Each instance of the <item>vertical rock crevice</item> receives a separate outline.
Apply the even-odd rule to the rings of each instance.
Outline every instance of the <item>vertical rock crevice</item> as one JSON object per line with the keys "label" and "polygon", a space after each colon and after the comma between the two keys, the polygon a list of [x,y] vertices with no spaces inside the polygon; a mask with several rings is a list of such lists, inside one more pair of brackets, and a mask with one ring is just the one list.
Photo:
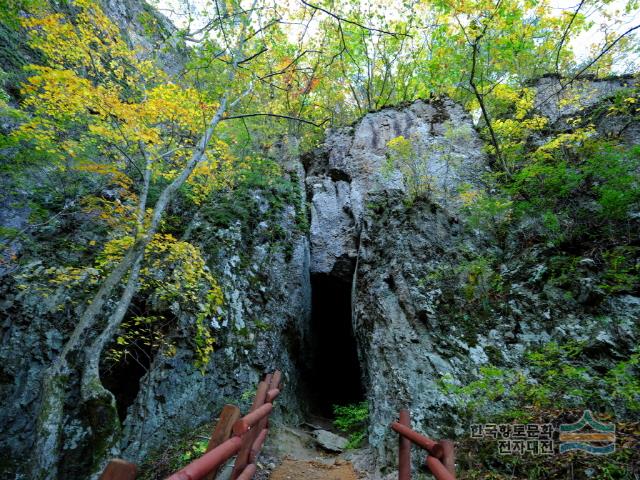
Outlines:
{"label": "vertical rock crevice", "polygon": [[312,309],[310,329],[310,344],[311,352],[308,390],[311,400],[311,413],[327,417],[332,417],[334,405],[345,405],[359,402],[364,399],[364,389],[362,383],[362,376],[352,324],[351,279],[334,275],[315,274],[311,276],[312,302]]}

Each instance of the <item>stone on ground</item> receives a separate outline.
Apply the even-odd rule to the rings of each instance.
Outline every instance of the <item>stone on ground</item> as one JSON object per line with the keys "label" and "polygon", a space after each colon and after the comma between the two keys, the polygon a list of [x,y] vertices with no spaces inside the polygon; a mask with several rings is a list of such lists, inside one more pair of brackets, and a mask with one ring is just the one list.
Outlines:
{"label": "stone on ground", "polygon": [[318,445],[324,449],[329,451],[341,453],[344,450],[348,442],[345,438],[328,431],[324,430],[315,430],[313,433],[314,436]]}

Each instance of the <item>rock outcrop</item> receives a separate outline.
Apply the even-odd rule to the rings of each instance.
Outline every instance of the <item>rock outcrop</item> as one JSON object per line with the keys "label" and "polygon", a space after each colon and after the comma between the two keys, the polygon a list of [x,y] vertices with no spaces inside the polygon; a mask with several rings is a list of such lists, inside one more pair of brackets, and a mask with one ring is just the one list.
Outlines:
{"label": "rock outcrop", "polygon": [[[528,228],[526,218],[505,241],[499,241],[485,230],[481,232],[469,226],[468,215],[459,200],[460,186],[482,191],[481,175],[487,168],[481,144],[468,116],[458,106],[442,99],[369,114],[351,128],[330,132],[323,147],[304,160],[307,167],[307,187],[311,205],[311,272],[352,279],[353,327],[370,408],[369,440],[382,464],[394,463],[396,441],[387,428],[401,407],[411,409],[414,427],[434,437],[463,435],[469,428],[458,414],[458,398],[442,389],[443,378],[461,386],[472,380],[482,365],[496,364],[522,370],[524,352],[552,341],[562,343],[572,340],[585,343],[592,351],[607,351],[610,359],[628,354],[639,337],[637,320],[640,316],[640,298],[630,295],[611,296],[600,302],[588,266],[589,259],[584,257],[580,291],[571,298],[550,279],[548,262],[551,254],[542,244],[524,248],[516,237]],[[417,141],[426,161],[432,161],[433,190],[408,203],[401,172],[381,173],[389,140],[400,135]],[[595,85],[600,103],[623,83]],[[487,258],[500,259],[499,273],[489,275],[482,266]],[[555,114],[556,125],[574,111]],[[498,301],[482,303],[482,295],[498,297]],[[461,135],[445,134],[454,125]],[[445,169],[443,159],[457,158]]]}
{"label": "rock outcrop", "polygon": [[[215,349],[203,373],[195,363],[191,324],[195,320],[174,305],[169,305],[164,314],[175,322],[167,342],[173,345],[172,351],[151,350],[152,359],[142,369],[129,366],[114,370],[106,364],[101,374],[102,380],[115,395],[122,423],[121,431],[112,432],[118,440],[104,451],[85,418],[72,416],[64,426],[59,478],[84,478],[101,467],[106,457],[117,455],[141,464],[147,455],[195,428],[213,420],[224,404],[243,402],[240,406],[246,411],[253,389],[264,373],[280,368],[286,387],[279,399],[278,415],[281,420],[296,422],[300,418],[305,399],[300,383],[300,357],[306,338],[310,312],[309,247],[306,232],[299,225],[298,206],[303,200],[297,174],[293,196],[274,206],[273,197],[258,190],[252,191],[252,205],[257,206],[250,219],[238,219],[224,227],[216,223],[216,211],[209,213],[205,207],[188,228],[191,243],[199,247],[224,290],[225,306],[219,316],[222,320],[211,325],[216,337]],[[0,465],[0,478],[13,478],[28,471],[28,454],[37,435],[37,414],[45,370],[59,353],[82,307],[77,291],[62,284],[53,293],[48,290],[37,293],[37,281],[55,259],[46,247],[40,257],[3,273],[0,284],[1,333],[3,346],[0,352],[0,456],[7,461]],[[75,213],[61,223],[51,222],[49,229],[55,233],[61,228],[71,228],[76,244],[87,244],[103,235],[89,219]],[[70,253],[63,250],[57,253],[66,261],[71,261]],[[12,209],[0,215],[13,223]],[[273,231],[286,232],[276,240]]]}
{"label": "rock outcrop", "polygon": [[[594,78],[590,77],[578,78],[570,82],[555,75],[547,75],[532,83],[535,93],[534,105],[537,111],[548,119],[553,131],[570,131],[577,126],[586,126],[585,123],[590,123],[595,127],[599,135],[603,137],[615,137],[630,145],[638,144],[640,140],[640,124],[630,115],[620,113],[620,109],[615,107],[616,96],[625,92],[630,93],[638,84],[638,80],[634,75],[605,78]],[[609,108],[614,108],[613,112]]]}
{"label": "rock outcrop", "polygon": [[445,204],[457,205],[457,190],[463,182],[476,185],[486,168],[481,143],[473,127],[469,115],[459,106],[447,99],[438,99],[431,101],[417,101],[403,108],[388,108],[367,115],[353,126],[329,132],[323,147],[303,160],[307,166],[306,182],[311,212],[311,272],[342,275],[352,272],[357,256],[359,237],[370,206],[369,200],[377,195],[398,192],[401,197],[406,188],[400,171],[387,171],[383,166],[386,161],[389,141],[401,136],[412,142],[415,153],[420,156],[432,178],[433,197]]}
{"label": "rock outcrop", "polygon": [[128,43],[139,51],[141,55],[157,62],[169,75],[176,77],[184,70],[185,60],[188,56],[188,50],[179,36],[177,29],[169,19],[148,3],[134,0],[99,0],[99,4],[112,21],[117,24]]}
{"label": "rock outcrop", "polygon": [[[390,438],[388,425],[401,407],[410,407],[416,412],[415,421],[430,433],[442,425],[451,401],[438,391],[437,382],[441,376],[461,368],[462,360],[451,359],[450,347],[459,354],[468,354],[473,348],[457,338],[456,328],[436,314],[442,293],[421,284],[425,277],[448,261],[453,262],[464,248],[478,249],[484,240],[475,234],[465,235],[457,217],[461,214],[459,196],[461,187],[482,188],[481,178],[487,167],[480,140],[467,113],[458,105],[447,99],[436,99],[429,101],[418,101],[403,108],[390,108],[367,115],[352,127],[329,132],[324,146],[305,160],[307,167],[307,189],[311,205],[311,272],[327,274],[337,278],[349,278],[352,282],[353,330],[355,334],[371,413],[369,441],[385,461],[385,440]],[[415,144],[414,150],[428,167],[432,184],[430,191],[408,205],[406,201],[406,181],[401,171],[384,169],[390,141],[400,135]]]}
{"label": "rock outcrop", "polygon": [[556,75],[546,75],[536,80],[532,85],[536,91],[535,100],[535,108],[553,124],[563,117],[571,117],[597,105],[604,99],[612,96],[621,90],[636,85],[637,81],[633,76],[627,76],[604,78],[583,77],[571,80],[563,78]]}
{"label": "rock outcrop", "polygon": [[[285,388],[278,400],[278,417],[294,424],[300,420],[305,398],[300,382],[300,348],[306,341],[306,331],[310,315],[309,248],[306,236],[297,230],[294,205],[287,205],[274,222],[259,222],[259,230],[251,234],[257,237],[255,245],[247,251],[247,239],[240,234],[240,225],[226,230],[217,230],[205,220],[197,220],[193,230],[194,241],[204,252],[209,251],[214,270],[223,273],[219,280],[224,287],[225,304],[222,324],[213,326],[217,332],[217,345],[204,374],[195,367],[188,339],[176,337],[177,352],[173,357],[157,356],[148,372],[140,381],[140,390],[123,423],[123,434],[118,448],[120,454],[141,463],[148,453],[163,446],[181,433],[213,420],[225,403],[235,403],[244,398],[243,411],[247,410],[254,388],[266,373],[278,369],[282,371]],[[291,233],[290,237],[279,246],[268,239],[267,233],[276,227]],[[264,201],[262,214],[275,207]],[[185,325],[191,320],[184,317]]]}

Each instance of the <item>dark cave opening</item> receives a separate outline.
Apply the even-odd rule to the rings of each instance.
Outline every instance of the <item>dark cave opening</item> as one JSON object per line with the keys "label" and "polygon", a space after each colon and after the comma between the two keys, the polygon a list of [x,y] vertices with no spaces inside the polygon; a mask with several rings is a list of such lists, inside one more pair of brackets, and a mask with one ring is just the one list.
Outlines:
{"label": "dark cave opening", "polygon": [[312,413],[326,417],[333,417],[333,405],[345,405],[362,401],[366,397],[362,381],[361,371],[352,324],[351,283],[339,277],[322,274],[313,274],[311,278],[312,296],[312,311],[310,328],[312,353],[310,369],[308,377],[311,400],[310,406]]}
{"label": "dark cave opening", "polygon": [[[126,419],[128,408],[134,403],[139,393],[142,379],[147,373],[159,346],[158,342],[160,331],[154,323],[148,323],[144,321],[146,310],[143,302],[133,301],[128,314],[123,321],[119,334],[105,351],[101,360],[100,375],[102,385],[114,395],[119,418],[122,423]],[[123,338],[122,344],[117,338]]]}
{"label": "dark cave opening", "polygon": [[116,400],[116,405],[121,423],[125,420],[128,408],[133,404],[140,390],[140,382],[142,378],[148,371],[151,361],[150,352],[135,351],[130,354],[125,355],[122,360],[116,363],[109,362],[101,367],[101,379],[103,386],[113,394]]}

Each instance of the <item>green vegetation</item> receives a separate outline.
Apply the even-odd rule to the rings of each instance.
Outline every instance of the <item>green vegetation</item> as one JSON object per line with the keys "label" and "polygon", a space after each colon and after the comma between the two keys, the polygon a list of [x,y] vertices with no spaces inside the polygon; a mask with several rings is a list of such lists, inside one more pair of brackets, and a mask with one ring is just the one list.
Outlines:
{"label": "green vegetation", "polygon": [[[532,421],[544,411],[556,411],[560,410],[575,411],[589,409],[622,418],[634,418],[640,410],[640,351],[636,350],[628,359],[619,361],[607,367],[603,364],[594,363],[583,343],[572,342],[565,344],[550,343],[526,354],[524,368],[516,370],[490,365],[480,367],[478,379],[463,386],[457,385],[448,376],[442,379],[443,388],[460,400],[469,422],[487,422]],[[495,403],[499,399],[504,407],[497,413]]]}
{"label": "green vegetation", "polygon": [[335,417],[334,423],[335,427],[342,432],[348,434],[348,440],[347,449],[351,449],[360,447],[366,439],[368,432],[369,410],[368,401],[341,406],[337,405],[332,406]]}
{"label": "green vegetation", "polygon": [[207,423],[193,430],[186,431],[178,434],[170,444],[150,453],[143,464],[139,466],[138,478],[142,480],[150,480],[167,477],[203,454],[206,450],[213,427],[211,424]]}
{"label": "green vegetation", "polygon": [[406,184],[408,200],[409,204],[413,202],[417,196],[431,192],[434,188],[432,175],[429,172],[429,158],[419,153],[414,147],[414,142],[402,136],[398,136],[387,143],[387,160],[383,167],[383,174],[388,176],[398,171],[402,173]]}
{"label": "green vegetation", "polygon": [[[459,164],[460,155],[452,152],[451,144],[469,142],[472,137],[469,125],[454,126],[449,122],[445,122],[445,130],[442,141],[418,148],[419,142],[416,138],[406,138],[401,135],[387,142],[386,159],[382,166],[381,173],[386,179],[390,179],[398,171],[402,176],[406,190],[406,206],[412,205],[418,197],[423,196],[433,199],[437,196],[442,198],[442,202],[446,205],[452,195],[447,186],[451,179],[453,168]],[[436,184],[433,168],[437,163],[442,185]]]}
{"label": "green vegetation", "polygon": [[[584,74],[602,78],[616,71],[616,61],[639,53],[631,30],[615,34],[638,15],[639,2],[587,1],[561,11],[547,0],[489,0],[390,2],[304,2],[285,12],[277,1],[258,0],[252,8],[237,0],[218,2],[196,15],[202,27],[192,31],[189,25],[168,39],[164,48],[179,44],[184,65],[160,65],[146,52],[125,41],[136,36],[122,32],[96,0],[11,0],[0,11],[0,169],[5,202],[24,206],[28,228],[1,228],[3,254],[9,239],[20,241],[21,251],[1,259],[15,272],[3,293],[18,302],[36,298],[47,307],[43,317],[66,337],[43,374],[48,380],[35,404],[43,406],[34,415],[43,426],[34,445],[32,477],[55,476],[63,445],[71,444],[67,424],[97,432],[85,419],[113,417],[112,394],[102,386],[99,371],[130,360],[140,346],[151,362],[155,354],[173,355],[175,335],[188,340],[194,369],[206,370],[226,314],[223,279],[217,256],[233,243],[240,256],[238,266],[258,292],[265,280],[251,263],[256,246],[266,246],[262,262],[292,258],[295,241],[309,229],[305,191],[290,164],[321,141],[325,128],[348,125],[369,111],[429,97],[435,124],[443,123],[441,104],[446,95],[480,117],[478,127],[491,168],[481,180],[487,188],[466,186],[458,192],[439,190],[460,160],[441,145],[469,142],[471,131],[450,123],[429,148],[391,124],[397,136],[387,143],[383,176],[402,174],[407,190],[406,207],[418,210],[428,203],[448,216],[451,199],[464,205],[458,221],[493,245],[482,252],[463,248],[419,279],[420,287],[441,293],[436,314],[462,329],[462,340],[473,347],[479,335],[513,313],[508,301],[513,285],[529,282],[527,288],[550,295],[560,292],[567,310],[578,304],[596,311],[612,295],[637,294],[640,287],[640,181],[640,147],[630,144],[627,128],[640,118],[640,90],[632,84],[592,106],[568,87],[582,85]],[[579,409],[588,403],[604,412],[627,415],[637,414],[638,351],[620,355],[613,364],[583,364],[584,346],[569,344],[527,353],[527,372],[501,367],[500,352],[491,352],[492,362],[465,386],[448,385],[452,393],[471,400],[461,410],[477,414],[503,400],[507,409],[499,415],[522,418],[555,408]],[[558,107],[576,107],[560,126],[540,113],[531,81],[547,73],[566,84]],[[336,407],[336,427],[349,434],[352,448],[366,438],[367,403]],[[589,50],[593,57],[577,60],[572,49],[577,39],[594,27],[591,15],[601,19],[604,40]],[[153,9],[145,5],[137,20],[148,37],[170,37]],[[266,333],[271,326],[257,319],[237,332],[248,349],[252,333]],[[524,264],[517,274],[500,268],[515,255]],[[517,278],[533,268],[534,251],[541,258],[535,278]],[[201,450],[201,442],[180,451],[184,462]],[[617,467],[607,463],[597,473],[614,478]],[[109,449],[110,432],[102,432],[100,448]],[[366,200],[373,211],[382,213],[387,205]],[[435,165],[445,166],[442,180],[433,178]],[[62,382],[71,375],[79,382]]]}
{"label": "green vegetation", "polygon": [[[572,342],[564,344],[551,343],[526,353],[524,368],[512,369],[489,365],[480,367],[477,379],[465,385],[457,384],[451,377],[443,376],[441,385],[445,392],[460,399],[464,424],[479,423],[552,423],[557,427],[559,423],[568,423],[571,415],[577,420],[583,410],[593,410],[600,419],[615,420],[618,427],[618,446],[615,454],[598,457],[577,453],[549,457],[498,455],[495,442],[466,439],[462,442],[460,459],[470,454],[464,462],[465,478],[473,479],[480,478],[529,478],[533,479],[562,478],[572,466],[577,470],[592,469],[597,478],[618,479],[633,479],[633,463],[638,461],[635,437],[638,426],[635,422],[640,411],[640,351],[636,348],[629,358],[617,361],[595,360],[585,343]],[[481,465],[491,465],[491,477],[487,477]]]}

